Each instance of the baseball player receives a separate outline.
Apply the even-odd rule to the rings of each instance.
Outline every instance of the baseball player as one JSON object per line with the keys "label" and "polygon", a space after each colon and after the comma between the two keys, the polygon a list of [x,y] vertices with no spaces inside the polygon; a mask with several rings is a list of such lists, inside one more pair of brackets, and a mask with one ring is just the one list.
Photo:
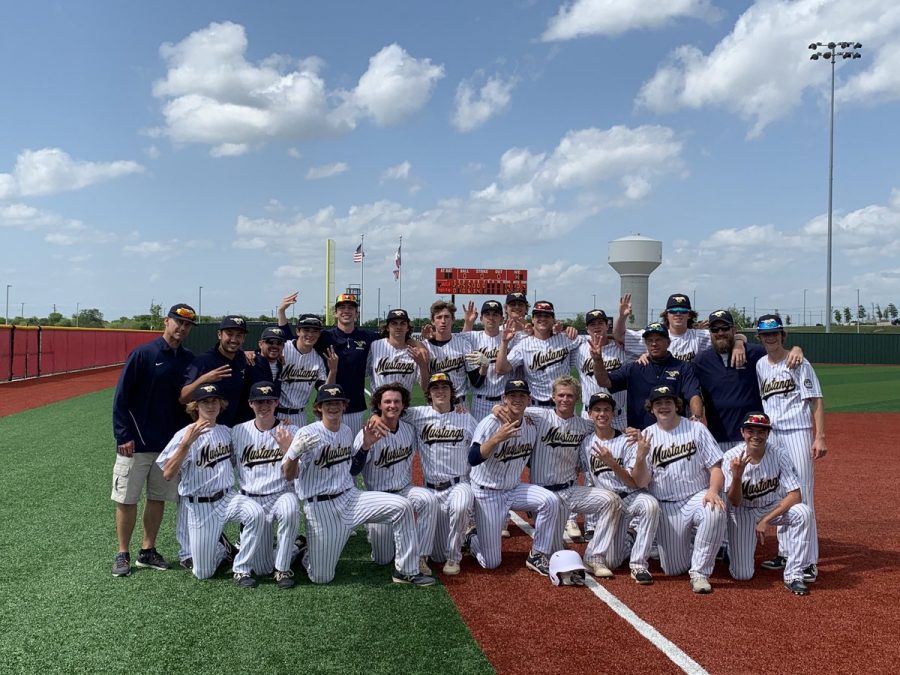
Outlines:
{"label": "baseball player", "polygon": [[651,390],[645,407],[658,421],[640,433],[632,476],[638,488],[649,487],[649,491],[659,502],[660,514],[657,538],[661,566],[666,575],[679,575],[688,571],[693,592],[703,594],[713,592],[708,580],[726,529],[725,505],[720,495],[725,481],[721,467],[722,454],[712,436],[703,424],[683,418],[680,414],[681,401],[673,387],[662,385]]}
{"label": "baseball player", "polygon": [[740,580],[751,579],[754,573],[754,551],[757,544],[764,545],[767,527],[779,526],[786,556],[784,571],[784,586],[797,595],[807,595],[809,591],[803,579],[805,569],[811,564],[811,548],[810,527],[813,517],[811,509],[802,503],[800,483],[791,461],[782,448],[769,442],[771,423],[767,415],[757,412],[746,415],[741,428],[744,442],[724,455],[726,494],[729,504],[727,525],[730,557],[730,572],[733,578]]}
{"label": "baseball player", "polygon": [[[501,400],[505,384],[513,375],[500,375],[496,370],[496,359],[501,339],[502,306],[496,300],[489,300],[483,303],[480,314],[484,330],[470,333],[473,351],[465,355],[470,367],[477,367],[477,377],[472,387],[473,393],[471,411],[475,420],[479,421],[491,413],[491,408]],[[512,338],[513,345],[518,339],[518,334]]]}
{"label": "baseball player", "polygon": [[534,335],[524,337],[510,350],[510,344],[517,331],[517,324],[508,321],[502,333],[495,366],[497,373],[504,375],[522,366],[533,398],[533,405],[554,408],[552,397],[552,383],[559,376],[569,374],[570,368],[570,353],[577,348],[577,343],[565,332],[554,334],[555,311],[552,303],[545,301],[537,301],[531,311],[534,324]]}
{"label": "baseball player", "polygon": [[[401,420],[401,415],[409,406],[409,391],[396,382],[382,385],[372,393],[372,416],[354,440],[354,454],[350,471],[351,475],[362,473],[366,489],[398,495],[409,500],[415,513],[420,573],[431,576],[432,572],[428,565],[427,558],[431,551],[435,536],[436,520],[439,507],[438,499],[432,490],[412,485],[412,464],[416,443],[416,433],[413,426]],[[393,560],[395,552],[390,525],[383,523],[371,523],[367,526],[374,562],[384,566]]]}
{"label": "baseball player", "polygon": [[667,350],[670,340],[667,329],[661,323],[652,323],[645,328],[643,334],[649,358],[646,364],[636,361],[608,374],[603,361],[602,341],[592,339],[591,352],[594,359],[595,376],[599,385],[606,388],[612,393],[627,390],[627,425],[642,430],[655,423],[655,418],[644,406],[651,391],[658,386],[667,386],[682,402],[682,406],[689,405],[691,420],[698,420],[702,417],[703,409],[699,386],[691,363],[678,360]]}
{"label": "baseball player", "polygon": [[227,405],[222,388],[215,382],[194,388],[194,401],[187,406],[188,412],[196,421],[176,433],[156,461],[166,480],[178,479],[178,492],[186,506],[193,575],[199,579],[210,578],[229,553],[222,541],[225,522],[240,522],[243,526],[240,549],[233,559],[234,582],[242,588],[254,588],[259,584],[251,572],[251,563],[255,558],[267,515],[256,502],[234,490],[234,455],[232,449],[230,428],[217,423],[217,418]]}
{"label": "baseball player", "polygon": [[[274,415],[280,395],[272,382],[261,381],[252,385],[249,395],[249,404],[255,414],[255,419],[235,426],[232,430],[232,445],[234,449],[240,493],[260,505],[266,516],[255,558],[249,563],[257,574],[273,574],[279,589],[289,589],[295,585],[291,564],[298,551],[295,543],[299,528],[299,505],[296,495],[282,475],[282,460],[290,445],[297,430],[296,426],[279,421]],[[273,547],[273,521],[277,521],[277,545]]]}
{"label": "baseball player", "polygon": [[389,383],[398,383],[411,393],[414,386],[419,381],[423,391],[427,388],[429,376],[429,355],[426,349],[417,344],[410,344],[411,332],[409,314],[403,309],[393,309],[388,312],[386,324],[382,332],[383,337],[372,343],[368,356],[367,371],[373,390]]}
{"label": "baseball player", "polygon": [[297,337],[286,344],[284,350],[284,365],[281,375],[281,394],[276,412],[280,417],[298,427],[305,426],[307,421],[306,408],[313,389],[317,389],[324,384],[335,384],[339,363],[339,359],[333,347],[326,348],[321,356],[314,348],[320,338],[323,324],[317,315],[306,313],[297,318]]}
{"label": "baseball player", "polygon": [[526,567],[545,576],[549,575],[549,557],[555,550],[560,507],[558,498],[554,493],[539,486],[520,483],[521,474],[537,443],[537,425],[524,414],[532,393],[524,380],[513,379],[505,384],[503,403],[507,409],[509,421],[503,422],[495,415],[488,416],[477,425],[469,455],[469,462],[473,467],[470,474],[475,498],[475,517],[476,531],[469,536],[470,551],[482,567],[490,569],[498,567],[501,561],[501,531],[510,510],[527,510],[536,512],[534,545],[526,560]]}
{"label": "baseball player", "polygon": [[[619,520],[612,538],[612,545],[606,557],[610,568],[614,569],[621,565],[630,549],[630,575],[637,583],[643,585],[653,584],[653,580],[648,568],[648,560],[659,522],[659,506],[657,500],[645,490],[638,489],[631,474],[636,460],[636,444],[629,437],[612,426],[615,415],[616,401],[610,393],[601,391],[592,395],[586,408],[594,425],[594,432],[584,438],[581,445],[582,461],[588,469],[593,485],[615,493],[620,501],[623,515]],[[628,539],[633,540],[629,548]]]}
{"label": "baseball player", "polygon": [[[794,370],[787,366],[788,353],[784,344],[786,336],[781,318],[777,315],[769,314],[759,318],[757,325],[758,336],[768,355],[758,361],[756,369],[764,410],[771,420],[773,438],[785,451],[791,459],[800,481],[802,501],[814,512],[811,524],[811,564],[803,571],[806,584],[817,581],[819,548],[815,515],[813,462],[826,456],[824,400],[818,379],[810,363],[804,359],[801,365]],[[762,564],[765,569],[783,569],[786,564],[785,550],[779,550],[779,556]],[[782,538],[779,534],[779,547],[782,548]]]}
{"label": "baseball player", "polygon": [[252,352],[244,352],[249,363],[245,380],[245,385],[247,389],[246,395],[249,396],[250,387],[257,382],[265,381],[273,383],[279,392],[284,359],[283,354],[285,343],[289,337],[281,328],[270,326],[263,330],[259,340],[257,350]]}
{"label": "baseball player", "polygon": [[420,573],[413,508],[409,501],[398,495],[357,489],[349,470],[354,438],[349,427],[341,421],[350,400],[339,384],[321,386],[313,409],[319,421],[300,429],[295,436],[283,461],[285,478],[294,480],[298,496],[303,500],[306,519],[308,548],[303,563],[312,582],[320,585],[333,580],[340,555],[353,529],[362,523],[389,522],[392,526],[396,557],[391,581],[397,583],[427,586],[433,584],[435,579]]}
{"label": "baseball player", "polygon": [[[627,363],[625,351],[621,345],[608,337],[609,321],[605,312],[601,309],[592,309],[585,313],[587,336],[579,336],[577,349],[572,351],[570,367],[576,369],[579,375],[583,400],[589,400],[594,393],[607,390],[598,385],[594,373],[594,363],[591,347],[591,340],[600,340],[602,345],[602,357],[607,374],[620,369]],[[617,429],[622,430],[626,429],[626,393],[622,391],[614,395],[616,415],[612,425]],[[581,415],[586,419],[590,419],[588,408],[584,408]]]}
{"label": "baseball player", "polygon": [[451,379],[445,372],[431,375],[425,394],[430,405],[406,409],[405,419],[415,427],[425,486],[433,492],[439,504],[435,533],[430,558],[436,562],[444,562],[443,574],[455,575],[460,573],[461,551],[464,535],[474,503],[474,496],[469,481],[470,467],[468,457],[476,425],[474,418],[467,412],[459,412],[452,403],[455,398]]}
{"label": "baseball player", "polygon": [[[189,421],[178,401],[184,372],[195,356],[182,345],[196,321],[196,314],[190,306],[182,303],[172,306],[164,320],[164,335],[131,351],[122,370],[113,400],[113,429],[117,447],[111,498],[116,504],[116,528],[118,547],[112,570],[113,576],[128,576],[131,572],[130,544],[136,520],[137,506],[144,484],[147,493],[143,516],[143,540],[135,565],[165,571],[171,567],[156,550],[156,540],[164,511],[165,501],[177,501],[177,484],[165,481],[156,462],[159,454],[177,430]],[[179,541],[186,543],[186,536]]]}
{"label": "baseball player", "polygon": [[[466,361],[466,355],[473,351],[470,332],[452,333],[452,327],[455,320],[456,306],[449,302],[439,300],[431,305],[430,312],[433,335],[424,343],[430,355],[429,373],[446,373],[451,379],[456,398],[454,404],[465,404],[470,381],[477,382],[478,368]],[[466,325],[470,325],[474,320],[474,305],[470,304],[466,312]]]}
{"label": "baseball player", "polygon": [[592,434],[593,426],[591,422],[575,414],[575,406],[580,397],[580,389],[576,380],[567,374],[554,380],[552,391],[555,408],[531,407],[525,413],[536,420],[537,440],[530,461],[530,481],[557,495],[560,511],[553,550],[565,548],[563,535],[570,512],[590,514],[598,517],[595,536],[589,540],[584,556],[584,564],[590,572],[599,578],[610,578],[614,575],[607,564],[612,542],[621,514],[621,502],[615,494],[607,489],[576,484],[578,470],[581,465],[581,447],[584,439]]}

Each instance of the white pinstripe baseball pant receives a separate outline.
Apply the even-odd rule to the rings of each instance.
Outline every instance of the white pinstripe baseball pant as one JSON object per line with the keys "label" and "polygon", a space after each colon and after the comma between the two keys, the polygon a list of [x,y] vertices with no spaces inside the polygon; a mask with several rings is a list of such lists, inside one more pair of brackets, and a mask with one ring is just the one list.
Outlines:
{"label": "white pinstripe baseball pant", "polygon": [[[436,522],[439,503],[433,491],[420,487],[408,485],[394,494],[406,498],[412,505],[416,520],[417,555],[421,557],[430,555],[435,533]],[[372,547],[372,560],[378,564],[384,565],[392,561],[395,554],[394,540],[391,525],[387,523],[371,523],[367,525],[369,541]]]}
{"label": "white pinstripe baseball pant", "polygon": [[278,419],[286,421],[300,428],[304,427],[308,424],[307,415],[304,408],[300,413],[293,414],[281,413],[275,414]]}
{"label": "white pinstripe baseball pant", "polygon": [[176,539],[179,545],[179,560],[183,561],[191,558],[190,544],[188,522],[187,499],[179,495],[177,502],[176,513]]}
{"label": "white pinstripe baseball pant", "polygon": [[[292,562],[298,551],[295,544],[300,522],[299,505],[296,493],[289,491],[260,497],[247,496],[262,507],[266,515],[260,537],[260,543],[251,564],[253,570],[258,574],[271,574],[274,569],[285,571],[289,570]],[[273,546],[273,521],[277,521],[277,545]],[[241,546],[243,546],[244,536],[242,531],[241,536]]]}
{"label": "white pinstripe baseball pant", "polygon": [[462,557],[461,548],[465,531],[469,523],[470,514],[474,507],[474,495],[471,487],[465,480],[445,490],[433,491],[439,505],[436,517],[436,525],[430,558],[436,562],[450,561],[459,563]]}
{"label": "white pinstripe baseball pant", "polygon": [[484,398],[480,398],[479,395],[473,394],[471,404],[470,412],[477,422],[479,422],[486,417],[491,414],[492,408],[500,403],[500,397],[497,397],[497,400],[490,401]]}
{"label": "white pinstripe baseball pant", "polygon": [[303,562],[312,583],[327,583],[333,580],[338,561],[352,530],[361,524],[372,522],[391,522],[396,553],[395,568],[405,575],[417,575],[419,571],[413,507],[407,499],[393,494],[350,488],[338,497],[327,501],[305,500],[304,507],[307,523],[308,553]]}
{"label": "white pinstripe baseball pant", "polygon": [[351,437],[354,438],[362,429],[364,421],[364,411],[360,411],[353,413],[344,413],[342,419],[342,423],[348,426],[351,431]]}
{"label": "white pinstripe baseball pant", "polygon": [[570,511],[588,514],[596,514],[597,518],[594,536],[588,543],[583,557],[586,562],[598,562],[600,558],[606,561],[610,552],[614,535],[622,514],[621,501],[616,494],[606,489],[574,485],[556,493],[560,503],[559,517],[553,551],[565,549],[564,536],[566,519]]}
{"label": "white pinstripe baseball pant", "polygon": [[475,514],[477,533],[471,540],[471,551],[481,566],[490,569],[498,567],[501,561],[501,531],[506,522],[510,510],[524,510],[536,512],[534,544],[534,550],[550,555],[556,551],[555,542],[560,515],[559,500],[555,494],[539,486],[528,484],[520,484],[508,490],[486,488],[473,483]]}
{"label": "white pinstripe baseball pant", "polygon": [[[813,429],[806,429],[779,431],[772,429],[771,435],[776,443],[780,444],[787,453],[798,476],[800,484],[802,503],[809,507],[812,513],[810,524],[810,548],[811,564],[817,564],[819,556],[819,547],[814,502],[814,472],[811,451],[813,440]],[[780,527],[778,531],[779,549],[779,555],[787,556],[787,552],[782,543],[782,533]]]}
{"label": "white pinstripe baseball pant", "polygon": [[[727,526],[729,539],[730,573],[733,578],[740,580],[748,580],[754,576],[754,554],[757,543],[755,528],[760,519],[775,506],[771,505],[766,507],[729,507]],[[771,521],[772,525],[778,526],[780,540],[785,547],[787,561],[784,570],[784,581],[802,579],[804,568],[811,564],[811,524],[813,520],[812,510],[806,505],[801,503],[793,506],[785,513]]]}
{"label": "white pinstripe baseball pant", "polygon": [[219,540],[226,522],[240,522],[244,527],[241,535],[242,545],[233,562],[233,572],[238,573],[251,573],[251,562],[256,554],[265,520],[265,514],[262,508],[252,500],[234,492],[228,492],[221,500],[208,503],[190,503],[186,497],[191,557],[193,558],[193,574],[199,579],[212,577],[225,555],[225,550]]}
{"label": "white pinstripe baseball pant", "polygon": [[689,571],[691,576],[700,575],[707,577],[712,573],[716,555],[721,545],[726,530],[726,513],[709,505],[702,505],[705,489],[687,499],[678,501],[659,501],[660,516],[657,534],[657,541],[661,565],[666,575],[678,575]]}
{"label": "white pinstripe baseball pant", "polygon": [[[659,520],[659,504],[653,496],[646,492],[634,491],[618,499],[622,502],[623,516],[618,522],[611,552],[607,560],[609,567],[614,569],[622,565],[630,549],[630,568],[647,568],[651,547],[656,536]],[[634,539],[632,545],[628,547],[628,528],[634,528]]]}

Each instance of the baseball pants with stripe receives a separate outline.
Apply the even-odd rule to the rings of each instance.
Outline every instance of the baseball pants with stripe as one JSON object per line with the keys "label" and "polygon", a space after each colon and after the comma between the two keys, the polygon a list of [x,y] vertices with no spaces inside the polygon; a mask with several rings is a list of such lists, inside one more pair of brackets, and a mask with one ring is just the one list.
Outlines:
{"label": "baseball pants with stripe", "polygon": [[707,491],[702,491],[685,500],[675,501],[659,501],[660,517],[657,532],[657,540],[661,565],[666,575],[679,575],[689,571],[692,576],[701,575],[707,578],[712,572],[716,555],[721,545],[726,530],[726,513],[709,505],[703,505],[702,500]]}

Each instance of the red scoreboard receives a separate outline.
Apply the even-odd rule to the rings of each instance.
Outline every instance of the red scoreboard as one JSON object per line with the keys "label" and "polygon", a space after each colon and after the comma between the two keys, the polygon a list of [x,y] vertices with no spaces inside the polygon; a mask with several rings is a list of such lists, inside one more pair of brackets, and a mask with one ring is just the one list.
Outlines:
{"label": "red scoreboard", "polygon": [[511,292],[520,292],[527,293],[527,270],[501,269],[447,268],[436,268],[436,294],[495,295],[505,295]]}

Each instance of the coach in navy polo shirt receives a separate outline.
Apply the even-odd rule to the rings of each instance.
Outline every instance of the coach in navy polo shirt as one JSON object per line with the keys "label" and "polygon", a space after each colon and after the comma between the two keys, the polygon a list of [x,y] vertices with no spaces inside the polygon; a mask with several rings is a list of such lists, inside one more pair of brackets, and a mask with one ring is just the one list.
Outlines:
{"label": "coach in navy polo shirt", "polygon": [[185,373],[181,392],[180,401],[184,404],[192,400],[194,390],[203,384],[216,383],[227,403],[226,409],[220,413],[217,419],[217,423],[230,427],[253,418],[253,414],[248,405],[245,396],[244,380],[248,370],[248,363],[242,348],[247,331],[246,321],[242,317],[232,315],[223,317],[219,325],[217,333],[218,341],[214,347],[195,358]]}
{"label": "coach in navy polo shirt", "polygon": [[643,429],[655,423],[655,417],[644,408],[652,388],[667,384],[690,410],[691,419],[698,419],[702,416],[703,408],[699,385],[692,364],[678,360],[668,350],[670,340],[667,328],[660,323],[652,323],[645,328],[643,335],[649,358],[646,365],[636,361],[608,374],[603,361],[602,349],[592,343],[591,351],[594,362],[595,377],[599,385],[614,393],[627,389],[627,426]]}

